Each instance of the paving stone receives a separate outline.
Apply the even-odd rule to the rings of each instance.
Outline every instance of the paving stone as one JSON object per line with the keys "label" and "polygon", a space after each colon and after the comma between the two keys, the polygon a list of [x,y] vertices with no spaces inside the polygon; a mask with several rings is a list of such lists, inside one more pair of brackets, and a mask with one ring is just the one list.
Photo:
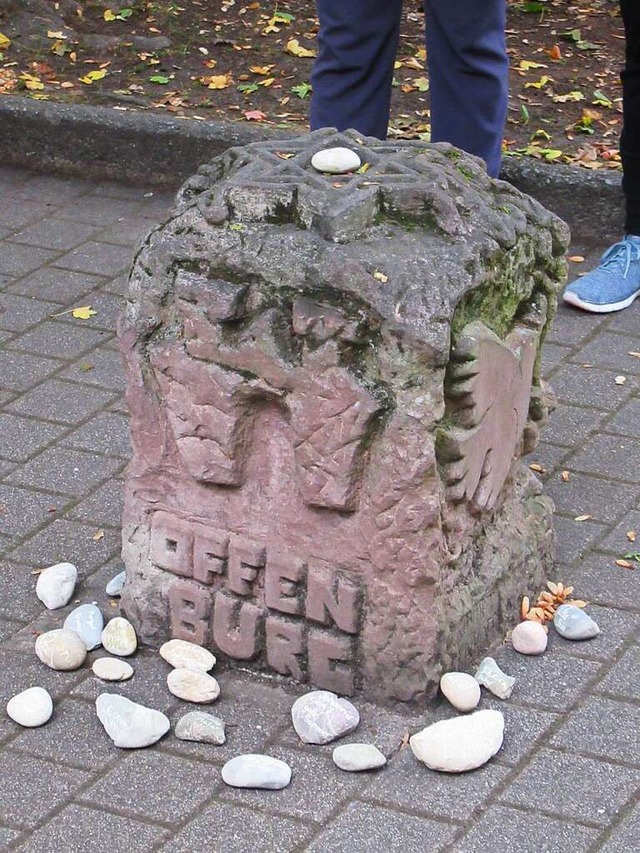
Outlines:
{"label": "paving stone", "polygon": [[364,803],[355,802],[349,805],[306,849],[315,853],[371,853],[371,851],[385,851],[385,853],[434,853],[443,849],[454,837],[455,827],[416,816],[396,812]]}
{"label": "paving stone", "polygon": [[118,526],[122,523],[123,505],[123,482],[113,479],[100,487],[89,496],[85,496],[82,501],[69,511],[69,517],[86,520],[100,526]]}
{"label": "paving stone", "polygon": [[573,518],[587,513],[596,522],[612,523],[619,519],[621,513],[627,510],[637,502],[640,492],[635,488],[606,479],[579,473],[570,474],[568,481],[564,481],[559,473],[545,482],[545,493],[554,500],[556,512]]}
{"label": "paving stone", "polygon": [[0,642],[1,642],[10,637],[23,627],[23,623],[18,621],[2,618],[0,620]]}
{"label": "paving stone", "polygon": [[123,461],[114,458],[78,450],[55,446],[42,452],[29,462],[19,467],[6,479],[8,483],[25,486],[31,486],[69,495],[79,496],[89,491],[120,468]]}
{"label": "paving stone", "polygon": [[570,355],[571,351],[569,347],[561,345],[557,343],[550,343],[545,341],[542,351],[541,366],[541,370],[542,376],[546,378],[560,365],[562,361]]}
{"label": "paving stone", "polygon": [[606,606],[634,609],[640,611],[640,564],[631,561],[633,566],[637,565],[637,569],[627,569],[617,566],[613,556],[589,555],[584,559],[578,562],[572,569],[571,580],[579,597]]}
{"label": "paving stone", "polygon": [[572,655],[604,661],[611,661],[617,656],[623,644],[631,639],[640,625],[640,614],[590,604],[586,611],[597,623],[602,633],[598,636],[587,641],[572,641],[560,637],[554,629],[550,628],[548,650],[553,653],[561,653],[567,655]]}
{"label": "paving stone", "polygon": [[640,374],[640,359],[628,353],[637,349],[635,342],[625,336],[604,331],[573,353],[570,360],[576,364],[591,363],[601,368],[607,367],[619,374],[628,376],[634,374]]}
{"label": "paving stone", "polygon": [[612,419],[606,421],[603,428],[606,432],[635,437],[640,439],[640,400],[637,398],[632,398],[624,405]]}
{"label": "paving stone", "polygon": [[99,269],[103,275],[115,275],[129,268],[132,258],[132,252],[122,247],[93,241],[89,241],[63,255],[57,259],[55,265],[61,268],[90,273]]}
{"label": "paving stone", "polygon": [[215,802],[203,811],[182,829],[172,841],[160,848],[163,853],[192,853],[211,849],[211,844],[214,839],[218,849],[226,853],[286,853],[300,847],[312,830],[303,823],[286,818],[226,803]]}
{"label": "paving stone", "polygon": [[14,282],[9,289],[13,292],[35,296],[62,305],[77,305],[80,297],[94,290],[97,286],[106,280],[103,276],[91,275],[85,272],[81,273],[46,266]]}
{"label": "paving stone", "polygon": [[136,216],[143,205],[139,200],[133,200],[117,198],[108,198],[94,194],[87,194],[82,198],[60,208],[56,212],[56,217],[82,222],[87,224],[99,226],[106,229],[109,225],[124,217]]}
{"label": "paving stone", "polygon": [[20,204],[12,204],[8,205],[4,204],[0,207],[0,226],[7,229],[12,230],[20,229],[29,223],[40,219],[48,213],[50,209],[46,204],[38,201],[21,200]]}
{"label": "paving stone", "polygon": [[[622,520],[616,526],[606,537],[601,540],[598,547],[599,550],[611,552],[617,557],[622,557],[624,554],[640,550],[640,510],[632,510],[626,514]],[[634,543],[630,541],[627,535],[628,531],[633,531],[637,533],[638,537],[638,543]]]}
{"label": "paving stone", "polygon": [[595,691],[614,695],[618,697],[622,697],[640,701],[640,647],[635,645],[628,648],[620,660],[597,686]]}
{"label": "paving stone", "polygon": [[120,218],[108,229],[101,234],[101,241],[129,247],[137,245],[150,231],[152,227],[149,219],[139,216],[135,217]]}
{"label": "paving stone", "polygon": [[32,296],[26,296],[10,293],[3,293],[0,297],[0,328],[14,332],[21,332],[28,328],[33,326],[52,314],[55,308],[51,303],[40,300]]}
{"label": "paving stone", "polygon": [[[91,294],[90,299],[91,309],[97,313],[83,322],[83,327],[101,329],[115,331],[119,315],[124,307],[124,297],[104,292],[97,291]],[[71,317],[64,317],[60,318],[62,322],[73,323],[78,322]]]}
{"label": "paving stone", "polygon": [[624,818],[618,826],[616,826],[599,851],[599,853],[636,853],[638,849],[638,838],[640,834],[640,805],[637,805],[629,815]]}
{"label": "paving stone", "polygon": [[79,357],[110,338],[103,332],[80,325],[81,321],[74,324],[52,320],[44,322],[35,329],[29,331],[13,339],[11,343],[12,349],[27,351],[42,355],[68,359]]}
{"label": "paving stone", "polygon": [[118,183],[110,181],[101,181],[93,184],[88,196],[92,198],[123,199],[139,203],[143,210],[145,205],[149,204],[152,199],[168,197],[173,200],[173,193],[161,189],[152,190],[145,187],[133,185],[126,183]]}
{"label": "paving stone", "polygon": [[480,708],[498,710],[505,716],[505,730],[503,746],[496,757],[502,763],[513,766],[518,764],[538,747],[542,741],[547,739],[552,728],[556,726],[562,718],[559,714],[515,705],[510,701],[501,700],[485,691],[482,698]]}
{"label": "paving stone", "polygon": [[9,561],[5,559],[2,563],[2,571],[0,571],[0,615],[6,618],[27,621],[36,617],[42,611],[42,604],[35,595],[35,589],[37,577],[33,575],[31,567]]}
{"label": "paving stone", "polygon": [[560,400],[556,409],[550,414],[549,421],[543,428],[542,435],[545,441],[566,446],[574,446],[598,428],[606,416],[604,412],[598,409],[569,405]]}
{"label": "paving stone", "polygon": [[592,474],[599,474],[610,478],[632,483],[640,483],[640,439],[613,435],[597,435],[588,440],[585,446],[570,458],[569,465],[571,469]]}
{"label": "paving stone", "polygon": [[589,822],[605,826],[614,819],[640,785],[640,777],[635,770],[580,756],[548,749],[539,752],[499,797],[504,803],[540,810],[568,820]]}
{"label": "paving stone", "polygon": [[387,766],[372,780],[360,797],[387,807],[395,805],[412,812],[457,821],[465,821],[491,797],[495,788],[503,783],[510,772],[509,768],[491,762],[471,773],[455,774],[438,773],[430,770],[416,760],[409,748],[405,748],[389,762]]}
{"label": "paving stone", "polygon": [[[134,817],[140,817],[168,824],[183,820],[209,800],[221,783],[217,768],[213,768],[202,762],[192,762],[182,758],[148,750],[135,750],[126,754],[122,760],[93,786],[84,790],[78,799],[85,804],[106,807]],[[163,784],[156,784],[160,778]]]}
{"label": "paving stone", "polygon": [[640,729],[640,706],[599,696],[588,697],[581,706],[568,718],[566,723],[558,730],[552,739],[550,744],[603,758],[638,764],[634,777],[640,790],[640,758],[638,754],[638,733]]}
{"label": "paving stone", "polygon": [[558,310],[546,339],[547,343],[557,343],[565,346],[581,344],[584,340],[605,324],[607,317],[603,315],[591,314],[570,309],[561,302],[558,302]]}
{"label": "paving stone", "polygon": [[536,813],[498,806],[491,806],[465,836],[456,842],[455,849],[456,853],[486,853],[491,850],[500,851],[530,851],[534,853],[586,853],[600,833],[598,830]]}
{"label": "paving stone", "polygon": [[[101,565],[118,553],[121,547],[121,539],[117,532],[112,530],[104,530],[104,537],[94,538],[99,529],[94,526],[61,518],[57,518],[50,525],[27,540],[12,552],[12,559],[29,564],[37,568],[45,567],[60,562],[72,562],[77,566],[80,580],[92,573]],[[58,498],[47,497],[52,506]],[[4,516],[0,515],[0,524]]]}
{"label": "paving stone", "polygon": [[66,250],[73,248],[99,233],[98,229],[93,226],[67,220],[58,220],[53,217],[49,217],[45,219],[35,223],[19,231],[13,233],[11,238],[13,242],[21,243],[53,249]]}
{"label": "paving stone", "polygon": [[[609,331],[618,333],[630,337],[640,338],[640,331],[638,328],[638,317],[637,310],[625,311],[617,312],[609,317],[607,325]],[[633,342],[629,349],[640,349]]]}
{"label": "paving stone", "polygon": [[76,424],[104,407],[116,399],[115,393],[83,385],[78,385],[53,379],[45,382],[18,398],[9,406],[9,410],[20,414],[38,416],[54,422],[66,424]]}
{"label": "paving stone", "polygon": [[80,360],[61,372],[60,377],[79,383],[98,386],[119,391],[124,391],[126,386],[122,363],[119,353],[115,350],[104,348],[91,353],[86,359]]}
{"label": "paving stone", "polygon": [[20,839],[22,834],[16,830],[0,827],[0,851],[7,851]]}
{"label": "paving stone", "polygon": [[7,389],[22,392],[26,391],[61,368],[61,362],[48,358],[3,349],[2,356],[2,374],[0,378],[0,385]]}
{"label": "paving stone", "polygon": [[133,849],[137,853],[146,853],[151,850],[168,835],[167,831],[157,826],[95,809],[70,804],[42,827],[33,833],[25,843],[17,849],[22,853],[85,853],[90,850],[96,853],[130,853]]}
{"label": "paving stone", "polygon": [[16,193],[16,197],[23,199],[34,199],[42,201],[54,209],[65,203],[73,203],[87,193],[90,187],[87,182],[74,178],[34,173],[30,172],[25,183],[21,185]]}
{"label": "paving stone", "polygon": [[500,667],[508,674],[515,677],[516,681],[510,702],[521,703],[548,710],[561,712],[569,709],[579,698],[591,681],[595,679],[602,669],[598,662],[556,653],[533,657],[519,654],[509,647],[504,646],[494,656]]}
{"label": "paving stone", "polygon": [[556,532],[556,560],[563,563],[569,563],[585,552],[597,542],[602,539],[607,529],[605,525],[592,521],[575,522],[574,517],[566,517],[554,515],[554,528]]}
{"label": "paving stone", "polygon": [[104,287],[104,291],[125,297],[128,295],[129,289],[128,274],[122,274],[110,280]]}
{"label": "paving stone", "polygon": [[80,427],[65,437],[62,444],[86,450],[92,450],[98,453],[121,456],[128,459],[131,455],[131,448],[128,418],[121,415],[107,412],[102,412]]}
{"label": "paving stone", "polygon": [[2,244],[2,253],[0,253],[0,273],[16,277],[25,275],[45,264],[56,257],[59,253],[55,250],[23,245],[4,240]]}
{"label": "paving stone", "polygon": [[5,750],[0,755],[0,783],[3,793],[0,803],[0,821],[5,821],[13,825],[28,828],[33,827],[88,785],[91,779],[91,774],[75,769],[67,768],[30,756]]}
{"label": "paving stone", "polygon": [[59,511],[64,508],[67,502],[66,498],[56,497],[9,485],[0,485],[0,505],[3,509],[0,515],[0,533],[11,536],[25,535],[44,524],[50,522],[53,516],[51,511],[55,508]]}
{"label": "paving stone", "polygon": [[615,380],[616,372],[601,370],[595,367],[585,368],[575,364],[565,365],[554,373],[553,380],[553,388],[559,399],[566,403],[577,405],[582,405],[585,401],[585,388],[589,388],[588,400],[591,407],[604,410],[608,412],[616,409],[626,401],[636,386],[635,377],[629,377],[625,385],[616,385]]}
{"label": "paving stone", "polygon": [[[39,758],[71,765],[87,770],[104,769],[119,759],[120,755],[110,739],[106,736],[92,703],[68,699],[55,704],[53,716],[46,726],[32,729],[22,729],[12,743],[12,749],[34,755]],[[110,686],[103,682],[103,689],[109,690]]]}
{"label": "paving stone", "polygon": [[0,413],[0,456],[18,462],[23,462],[38,451],[44,448],[65,431],[64,426],[40,422],[7,413]]}

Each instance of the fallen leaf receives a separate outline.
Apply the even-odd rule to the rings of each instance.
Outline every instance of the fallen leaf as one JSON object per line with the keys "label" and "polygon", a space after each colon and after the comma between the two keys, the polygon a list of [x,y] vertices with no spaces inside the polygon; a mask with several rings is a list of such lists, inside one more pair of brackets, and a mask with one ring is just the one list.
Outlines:
{"label": "fallen leaf", "polygon": [[640,352],[634,351],[629,351],[628,354],[634,357],[639,358],[640,358]]}
{"label": "fallen leaf", "polygon": [[266,114],[259,110],[250,110],[242,112],[247,120],[252,121],[263,121],[267,118]]}
{"label": "fallen leaf", "polygon": [[620,385],[624,385],[626,382],[626,377],[623,375],[619,375],[615,377],[615,384]]}
{"label": "fallen leaf", "polygon": [[229,73],[222,75],[216,75],[200,78],[200,82],[208,88],[215,90],[219,90],[227,88],[233,82],[231,74]]}
{"label": "fallen leaf", "polygon": [[104,530],[98,530],[92,537],[93,541],[99,541],[103,539],[105,535]]}
{"label": "fallen leaf", "polygon": [[388,276],[376,269],[373,273],[373,277],[379,281],[385,284],[388,280]]}
{"label": "fallen leaf", "polygon": [[0,50],[4,50],[8,48],[11,44],[11,41],[7,36],[2,33],[0,33]]}
{"label": "fallen leaf", "polygon": [[537,463],[531,463],[530,462],[529,467],[532,471],[539,473],[545,473],[545,469],[544,468],[541,464]]}
{"label": "fallen leaf", "polygon": [[636,540],[636,531],[632,530],[628,530],[626,535],[628,540],[631,542],[635,542]]}
{"label": "fallen leaf", "polygon": [[573,255],[575,256],[571,256],[567,259],[571,262],[576,263],[581,263],[585,261],[585,257],[578,255]]}
{"label": "fallen leaf", "polygon": [[570,478],[570,472],[566,470],[563,470],[561,474],[561,478],[564,482],[568,482]]}
{"label": "fallen leaf", "polygon": [[592,518],[592,516],[588,514],[583,514],[585,515],[581,515],[574,517],[574,521],[579,522],[583,522]]}
{"label": "fallen leaf", "polygon": [[562,57],[560,46],[558,44],[554,44],[551,48],[547,50],[547,54],[549,55],[551,59],[557,61],[561,59]]}
{"label": "fallen leaf", "polygon": [[623,559],[616,559],[615,562],[617,566],[627,569],[634,570],[637,566],[627,560]]}
{"label": "fallen leaf", "polygon": [[86,75],[80,78],[80,82],[90,85],[97,81],[102,79],[106,76],[108,72],[104,69],[97,70],[91,71]]}
{"label": "fallen leaf", "polygon": [[308,49],[300,45],[298,39],[293,38],[286,43],[285,50],[288,53],[301,58],[312,58],[316,56],[316,51]]}
{"label": "fallen leaf", "polygon": [[97,311],[93,310],[89,305],[87,306],[82,306],[72,309],[71,312],[72,316],[77,319],[88,319],[92,316],[96,315]]}

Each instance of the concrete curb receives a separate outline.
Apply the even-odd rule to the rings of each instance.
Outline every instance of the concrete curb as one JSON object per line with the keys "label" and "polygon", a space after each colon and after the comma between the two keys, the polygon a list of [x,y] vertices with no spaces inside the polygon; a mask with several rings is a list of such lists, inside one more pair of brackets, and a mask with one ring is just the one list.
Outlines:
{"label": "concrete curb", "polygon": [[[114,180],[150,186],[176,188],[201,165],[230,147],[271,138],[291,138],[291,132],[273,130],[262,125],[213,124],[191,119],[179,119],[141,112],[129,112],[107,107],[71,106],[13,96],[0,96],[0,163],[94,180]],[[599,172],[566,165],[545,164],[529,159],[505,158],[501,177],[535,198],[570,224],[576,239],[586,243],[614,239],[621,233],[623,222],[623,203],[620,174],[616,172]]]}

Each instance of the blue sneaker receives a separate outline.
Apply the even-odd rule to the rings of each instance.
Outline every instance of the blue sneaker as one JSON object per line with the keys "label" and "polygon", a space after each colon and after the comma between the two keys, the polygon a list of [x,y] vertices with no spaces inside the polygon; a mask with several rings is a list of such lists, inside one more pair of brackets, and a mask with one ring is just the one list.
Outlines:
{"label": "blue sneaker", "polygon": [[621,241],[610,247],[604,254],[598,267],[570,284],[563,294],[564,301],[571,305],[592,313],[605,313],[618,311],[630,306],[640,294],[640,237],[628,235]]}

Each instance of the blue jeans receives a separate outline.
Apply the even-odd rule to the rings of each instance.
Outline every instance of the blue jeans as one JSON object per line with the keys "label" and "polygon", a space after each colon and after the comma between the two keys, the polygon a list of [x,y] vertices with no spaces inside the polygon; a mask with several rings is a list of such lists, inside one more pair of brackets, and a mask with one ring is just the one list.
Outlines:
{"label": "blue jeans", "polygon": [[[447,141],[486,160],[489,174],[498,176],[503,132],[506,117],[508,89],[508,61],[505,42],[506,0],[424,0],[426,20],[426,51],[430,85],[432,141]],[[318,36],[319,52],[311,77],[313,88],[310,116],[311,128],[335,127],[339,130],[353,128],[364,134],[384,139],[387,133],[393,70],[398,45],[402,0],[317,0],[320,29]]]}

